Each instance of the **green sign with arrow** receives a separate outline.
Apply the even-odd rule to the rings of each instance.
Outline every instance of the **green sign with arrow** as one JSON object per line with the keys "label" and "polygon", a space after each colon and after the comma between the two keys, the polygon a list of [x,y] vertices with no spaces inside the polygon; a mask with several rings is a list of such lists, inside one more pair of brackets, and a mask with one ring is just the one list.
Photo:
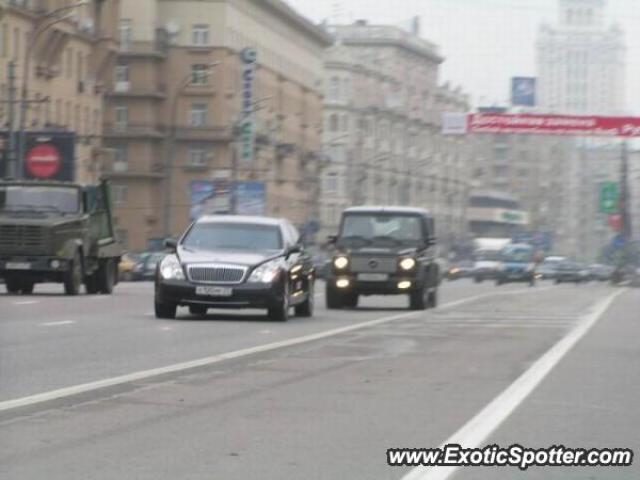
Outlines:
{"label": "green sign with arrow", "polygon": [[612,214],[619,212],[620,193],[619,186],[617,182],[605,182],[601,184],[600,195],[600,213]]}

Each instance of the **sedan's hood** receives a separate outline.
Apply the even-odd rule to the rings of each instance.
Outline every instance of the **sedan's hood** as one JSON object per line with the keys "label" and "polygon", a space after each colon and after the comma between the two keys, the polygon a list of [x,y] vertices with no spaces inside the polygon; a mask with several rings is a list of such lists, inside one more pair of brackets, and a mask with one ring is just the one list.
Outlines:
{"label": "sedan's hood", "polygon": [[270,250],[251,252],[223,250],[214,251],[186,249],[179,246],[178,252],[178,256],[181,262],[186,264],[199,263],[212,263],[231,264],[247,266],[253,266],[261,263],[269,259],[279,255],[280,252]]}

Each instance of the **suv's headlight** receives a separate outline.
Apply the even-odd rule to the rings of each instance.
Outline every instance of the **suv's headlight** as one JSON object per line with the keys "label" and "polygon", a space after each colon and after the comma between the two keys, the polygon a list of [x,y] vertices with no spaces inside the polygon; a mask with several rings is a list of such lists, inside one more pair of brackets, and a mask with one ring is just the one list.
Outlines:
{"label": "suv's headlight", "polygon": [[348,265],[349,261],[348,257],[342,255],[334,258],[333,263],[334,267],[339,270],[345,269]]}
{"label": "suv's headlight", "polygon": [[401,260],[399,265],[402,270],[408,271],[414,268],[416,264],[416,260],[413,258],[405,258]]}
{"label": "suv's headlight", "polygon": [[259,266],[253,270],[247,282],[258,283],[271,283],[277,278],[282,264],[280,259],[276,259],[267,262]]}
{"label": "suv's headlight", "polygon": [[160,273],[163,279],[170,280],[182,280],[185,278],[183,270],[181,265],[176,256],[172,255],[167,255],[162,261],[160,265]]}

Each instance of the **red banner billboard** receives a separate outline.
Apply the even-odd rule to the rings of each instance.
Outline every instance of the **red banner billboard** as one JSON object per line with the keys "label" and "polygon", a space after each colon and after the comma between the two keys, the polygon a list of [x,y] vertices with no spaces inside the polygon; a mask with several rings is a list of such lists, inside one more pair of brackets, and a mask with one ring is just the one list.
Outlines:
{"label": "red banner billboard", "polygon": [[611,137],[640,137],[640,117],[573,116],[569,115],[517,114],[488,114],[471,114],[467,116],[467,133],[521,134],[565,135]]}

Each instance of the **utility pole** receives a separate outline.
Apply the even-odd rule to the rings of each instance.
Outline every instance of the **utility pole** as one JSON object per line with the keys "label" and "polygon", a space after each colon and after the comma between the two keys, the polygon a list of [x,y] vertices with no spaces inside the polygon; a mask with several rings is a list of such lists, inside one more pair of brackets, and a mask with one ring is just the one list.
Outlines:
{"label": "utility pole", "polygon": [[16,160],[16,147],[14,126],[15,120],[15,109],[17,88],[16,87],[16,65],[15,61],[11,60],[8,65],[8,143],[6,161],[7,159],[7,165],[5,173],[6,177],[14,178],[18,177],[20,174],[17,167]]}

